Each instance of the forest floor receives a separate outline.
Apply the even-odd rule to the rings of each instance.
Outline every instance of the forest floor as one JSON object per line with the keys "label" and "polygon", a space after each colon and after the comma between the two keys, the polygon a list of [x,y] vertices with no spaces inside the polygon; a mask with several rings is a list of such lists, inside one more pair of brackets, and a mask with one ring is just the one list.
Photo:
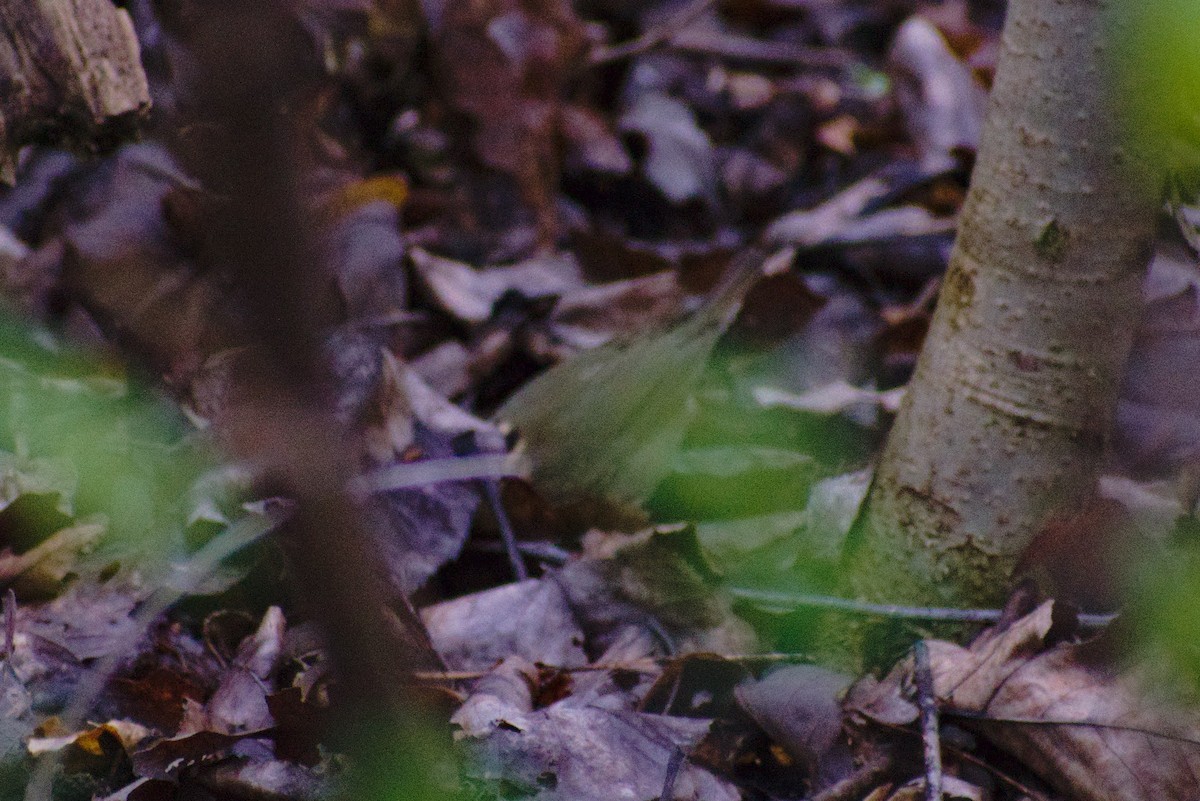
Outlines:
{"label": "forest floor", "polygon": [[[1178,378],[1197,367],[1196,217],[1186,207],[1164,222],[1110,461],[1095,504],[1049,530],[1029,558],[1029,575],[1053,581],[1054,600],[1021,583],[1004,611],[890,608],[834,597],[844,543],[921,347],[967,191],[1005,8],[996,0],[431,0],[296,0],[265,30],[239,31],[285,85],[249,99],[211,89],[221,72],[203,50],[204,4],[127,1],[153,104],[89,153],[41,143],[20,149],[13,186],[0,189],[0,279],[10,312],[0,327],[0,577],[8,589],[0,682],[0,797],[38,799],[532,798],[539,801],[865,799],[975,799],[1186,799],[1200,782],[1200,724],[1171,690],[1196,673],[1197,556],[1121,572],[1165,540],[1193,541],[1200,404]],[[391,621],[372,659],[403,667],[400,694],[424,723],[374,717],[351,633],[356,602],[363,621]],[[822,633],[853,618],[879,622],[913,649],[871,653],[853,674],[821,662]],[[285,132],[286,158],[255,150],[258,124]],[[303,404],[264,402],[298,386],[291,364],[314,376]],[[282,196],[253,179],[229,170],[259,162]],[[310,430],[303,405],[335,410]]]}

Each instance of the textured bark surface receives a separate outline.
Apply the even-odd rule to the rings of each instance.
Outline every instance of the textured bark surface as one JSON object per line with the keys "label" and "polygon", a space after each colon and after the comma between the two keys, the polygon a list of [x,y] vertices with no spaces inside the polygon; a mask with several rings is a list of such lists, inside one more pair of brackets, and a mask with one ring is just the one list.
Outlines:
{"label": "textured bark surface", "polygon": [[1099,0],[1015,0],[1010,5],[988,117],[954,252],[925,347],[851,543],[852,589],[863,597],[907,603],[992,604],[1003,599],[1016,558],[1051,513],[1071,508],[1091,488],[1107,442],[1120,379],[1141,305],[1140,286],[1152,245],[1158,198],[1157,179],[1123,145],[1109,93],[1106,15],[1113,4]]}
{"label": "textured bark surface", "polygon": [[72,138],[88,139],[114,119],[134,114],[150,105],[148,86],[139,57],[139,47],[129,15],[115,7],[110,0],[5,0],[0,3],[0,178],[11,179],[14,152],[22,143],[46,136],[52,128]]}

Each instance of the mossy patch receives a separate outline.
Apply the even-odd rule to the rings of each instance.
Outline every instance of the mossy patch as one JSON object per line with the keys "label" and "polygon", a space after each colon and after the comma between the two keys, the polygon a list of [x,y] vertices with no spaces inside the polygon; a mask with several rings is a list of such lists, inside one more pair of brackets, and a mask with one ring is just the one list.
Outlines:
{"label": "mossy patch", "polygon": [[1064,258],[1068,243],[1068,232],[1058,224],[1057,220],[1051,219],[1042,229],[1034,243],[1036,251],[1041,258],[1052,263],[1058,263]]}
{"label": "mossy patch", "polygon": [[952,325],[957,328],[959,315],[970,308],[974,300],[975,294],[975,283],[972,274],[957,264],[952,264],[946,276],[939,301],[948,313]]}

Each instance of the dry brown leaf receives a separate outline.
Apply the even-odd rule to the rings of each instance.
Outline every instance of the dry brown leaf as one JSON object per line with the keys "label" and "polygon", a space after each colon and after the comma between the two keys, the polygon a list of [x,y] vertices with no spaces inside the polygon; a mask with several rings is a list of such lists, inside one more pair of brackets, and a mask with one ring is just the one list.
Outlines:
{"label": "dry brown leaf", "polygon": [[99,523],[82,523],[58,531],[22,555],[0,557],[0,583],[19,578],[18,586],[27,595],[47,595],[55,593],[67,577],[76,567],[81,556],[94,550],[106,532],[106,525]]}
{"label": "dry brown leaf", "polygon": [[562,91],[572,63],[582,52],[585,42],[583,25],[566,0],[489,0],[469,3],[448,3],[433,27],[432,52],[445,101],[471,121],[473,153],[483,164],[514,177],[525,200],[535,214],[543,241],[550,242],[555,222],[553,199],[557,186],[557,140],[561,129]]}
{"label": "dry brown leaf", "polygon": [[[1017,757],[1073,801],[1187,801],[1194,800],[1200,774],[1200,716],[1150,682],[1144,664],[1118,670],[1093,659],[1088,643],[1056,642],[1065,622],[1051,600],[1009,626],[988,630],[967,648],[943,641],[929,641],[935,692],[944,714],[956,714],[998,746]],[[873,692],[853,693],[847,708],[878,721],[899,724],[915,721],[918,712],[908,689],[912,686],[912,657],[899,664]]]}
{"label": "dry brown leaf", "polygon": [[822,789],[849,775],[852,769],[850,749],[842,737],[842,717],[839,696],[851,682],[848,676],[813,665],[792,665],[775,670],[761,679],[740,684],[734,692],[740,706],[782,747],[803,764],[814,788]]}
{"label": "dry brown leaf", "polygon": [[[609,801],[614,798],[651,799],[661,794],[667,765],[676,749],[691,750],[710,729],[708,720],[670,717],[594,707],[572,708],[560,703],[534,712],[522,712],[517,705],[496,703],[489,725],[465,738],[465,748],[472,757],[469,770],[476,780],[504,781],[507,786],[536,801]],[[675,787],[675,798],[711,801],[734,801],[741,796],[730,783],[684,760]]]}
{"label": "dry brown leaf", "polygon": [[664,271],[644,276],[598,285],[589,285],[565,293],[556,305],[551,316],[551,327],[555,336],[577,349],[599,346],[617,337],[627,336],[630,332],[650,330],[678,321],[684,307],[684,294],[674,271]]}
{"label": "dry brown leaf", "polygon": [[647,91],[640,95],[623,114],[617,127],[627,136],[639,136],[645,148],[645,157],[641,166],[646,179],[672,203],[682,204],[688,201],[701,201],[716,205],[717,178],[715,153],[711,139],[700,126],[694,113],[686,104],[660,91]]}
{"label": "dry brown leaf", "polygon": [[555,582],[547,579],[532,579],[505,585],[431,606],[422,610],[422,617],[434,646],[449,668],[456,670],[484,670],[506,657],[517,655],[531,661],[562,666],[580,666],[588,661],[581,647],[583,636],[566,602],[563,591]]}
{"label": "dry brown leaf", "polygon": [[268,709],[266,695],[274,688],[270,677],[280,657],[286,623],[279,607],[270,607],[265,613],[257,631],[243,640],[233,661],[207,704],[205,718],[205,730],[228,734],[236,734],[268,728],[275,723]]}
{"label": "dry brown leaf", "polygon": [[584,558],[567,564],[555,577],[592,642],[606,648],[627,624],[641,625],[677,652],[706,651],[717,653],[740,653],[753,649],[755,640],[749,625],[732,614],[728,600],[715,591],[716,572],[701,551],[692,529],[684,527],[651,530],[632,535],[591,532],[584,537]]}

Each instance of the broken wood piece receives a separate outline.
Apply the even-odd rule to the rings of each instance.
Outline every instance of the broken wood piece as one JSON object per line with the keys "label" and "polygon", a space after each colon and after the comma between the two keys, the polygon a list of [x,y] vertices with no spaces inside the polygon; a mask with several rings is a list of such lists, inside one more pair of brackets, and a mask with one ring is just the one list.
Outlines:
{"label": "broken wood piece", "polygon": [[108,0],[28,0],[0,5],[0,179],[11,183],[15,174],[17,148],[29,142],[45,140],[49,134],[70,141],[90,144],[115,125],[147,109],[151,101],[146,77],[141,64],[139,46],[129,14]]}

